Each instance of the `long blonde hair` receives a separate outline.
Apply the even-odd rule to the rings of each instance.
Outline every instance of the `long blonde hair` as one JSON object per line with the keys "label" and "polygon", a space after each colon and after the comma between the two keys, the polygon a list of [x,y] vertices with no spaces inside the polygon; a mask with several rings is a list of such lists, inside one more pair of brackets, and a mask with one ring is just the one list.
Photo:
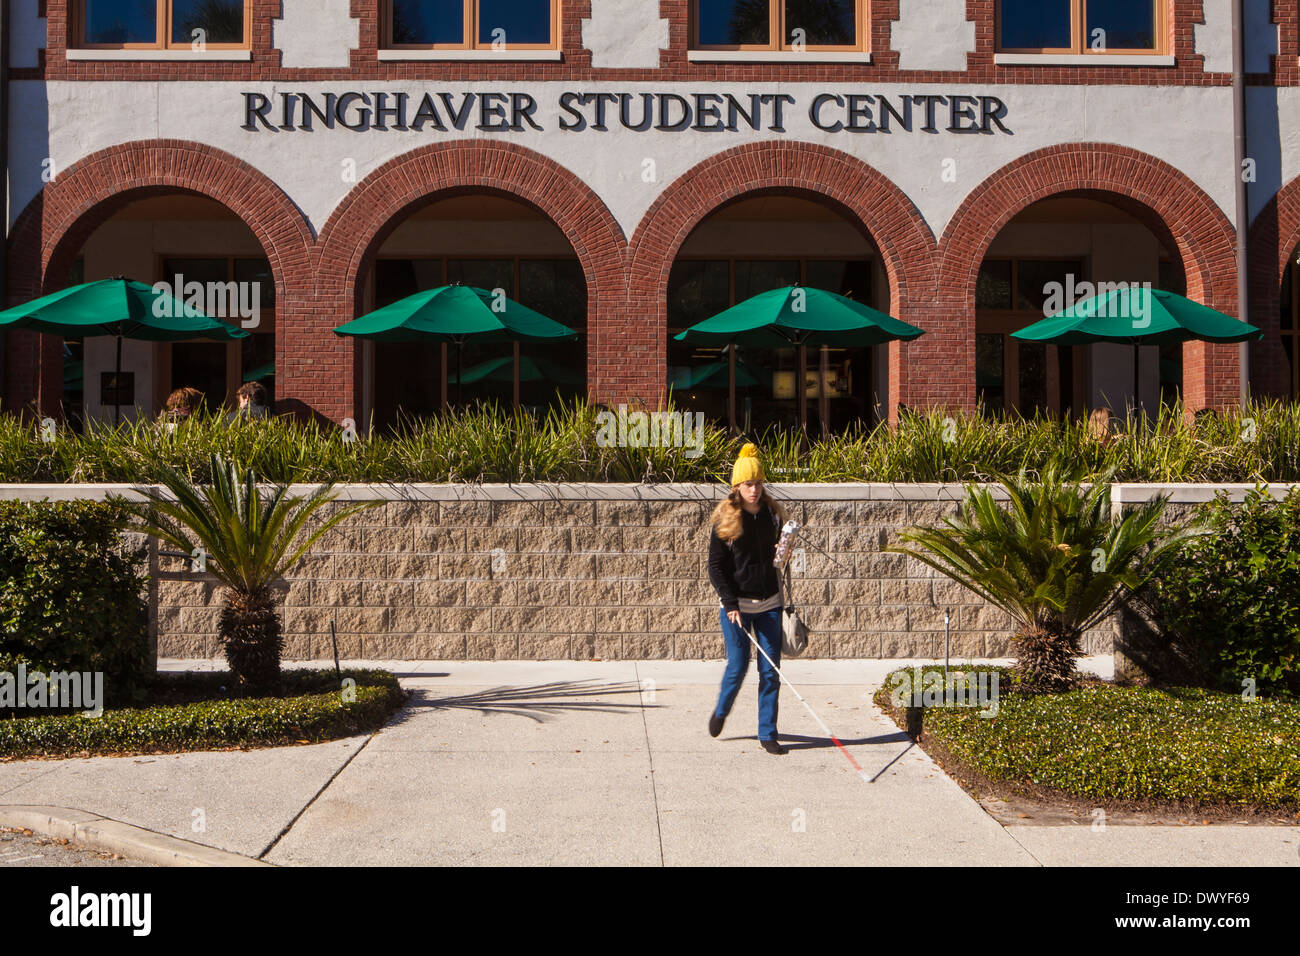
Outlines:
{"label": "long blonde hair", "polygon": [[[738,487],[732,489],[729,495],[718,503],[711,517],[711,526],[722,541],[731,542],[742,534],[742,513],[743,507],[740,493]],[[760,506],[766,504],[777,517],[778,522],[784,523],[785,513],[780,504],[768,494],[765,485],[760,497]]]}

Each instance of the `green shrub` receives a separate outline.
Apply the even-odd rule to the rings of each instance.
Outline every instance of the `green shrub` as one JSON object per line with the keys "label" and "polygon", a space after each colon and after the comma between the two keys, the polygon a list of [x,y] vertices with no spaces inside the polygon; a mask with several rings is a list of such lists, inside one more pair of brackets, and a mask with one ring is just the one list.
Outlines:
{"label": "green shrub", "polygon": [[1089,486],[1062,481],[1052,468],[1035,481],[1024,475],[998,477],[1008,499],[1004,507],[989,486],[968,485],[959,515],[936,527],[915,527],[902,531],[899,543],[883,550],[909,555],[959,583],[1011,617],[1018,650],[1017,673],[1027,683],[1049,692],[1071,687],[1082,636],[1147,583],[1198,531],[1195,527],[1171,528],[1160,525],[1166,503],[1164,498],[1117,515],[1111,509],[1109,474]]}
{"label": "green shrub", "polygon": [[85,753],[160,753],[244,746],[270,746],[318,742],[378,730],[406,699],[395,676],[385,671],[343,670],[342,678],[355,680],[355,699],[345,699],[333,670],[292,670],[282,674],[278,697],[249,697],[236,687],[232,674],[221,672],[186,676],[159,675],[152,683],[150,696],[189,701],[145,708],[108,710],[95,719],[77,715],[0,718],[0,756],[8,758],[67,756]]}
{"label": "green shrub", "polygon": [[[1185,688],[1162,689],[1091,686],[1059,695],[1024,694],[1003,686],[995,717],[982,716],[979,708],[950,706],[924,709],[922,744],[940,756],[948,770],[1000,783],[1017,784],[1101,800],[1171,802],[1263,809],[1300,810],[1300,704],[1285,700],[1243,700],[1240,695]],[[893,672],[875,696],[876,703],[902,722],[903,715],[889,695],[901,672]]]}
{"label": "green shrub", "polygon": [[1264,487],[1256,487],[1241,504],[1232,504],[1225,493],[1198,509],[1198,515],[1212,526],[1212,533],[1194,541],[1156,581],[1154,602],[1172,650],[1187,661],[1195,677],[1209,687],[1241,693],[1245,681],[1254,680],[1257,692],[1300,694],[1300,521],[1300,488],[1293,489],[1282,501],[1275,500]]}
{"label": "green shrub", "polygon": [[120,533],[122,513],[110,504],[83,501],[48,503],[0,501],[0,670],[14,671],[21,662],[29,672],[70,671],[102,673],[108,703],[138,700],[145,677],[154,670],[149,653],[148,620],[141,555],[128,552]]}
{"label": "green shrub", "polygon": [[0,413],[0,482],[156,482],[169,465],[206,484],[210,457],[215,453],[238,462],[272,482],[522,482],[549,481],[686,482],[725,481],[743,440],[755,440],[772,481],[966,482],[987,480],[992,474],[1055,470],[1066,480],[1085,480],[1112,471],[1116,481],[1300,481],[1300,404],[1264,403],[1187,423],[1180,407],[1165,407],[1146,425],[1132,419],[1107,443],[1092,439],[1085,422],[1039,414],[1027,419],[1005,414],[949,416],[941,411],[902,414],[897,426],[860,427],[809,445],[793,431],[773,428],[762,435],[730,436],[717,422],[705,425],[702,454],[688,458],[682,449],[597,445],[597,407],[579,402],[538,415],[486,405],[419,420],[407,419],[394,431],[345,442],[338,427],[282,418],[232,421],[215,414],[199,415],[167,433],[148,421],[111,425],[89,422],[83,435],[66,428],[44,442],[35,423]]}

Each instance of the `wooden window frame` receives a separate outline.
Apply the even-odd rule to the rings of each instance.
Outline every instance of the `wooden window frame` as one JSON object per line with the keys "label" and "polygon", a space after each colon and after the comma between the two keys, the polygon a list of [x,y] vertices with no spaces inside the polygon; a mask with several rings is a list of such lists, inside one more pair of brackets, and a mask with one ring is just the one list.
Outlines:
{"label": "wooden window frame", "polygon": [[1086,10],[1088,0],[1070,0],[1071,32],[1071,46],[1067,48],[1059,47],[1005,47],[1001,45],[1003,14],[1003,0],[997,0],[995,7],[994,38],[996,53],[1021,54],[1067,55],[1109,55],[1156,56],[1167,55],[1169,48],[1170,0],[1151,0],[1154,7],[1154,28],[1155,42],[1153,47],[1142,49],[1115,49],[1095,50],[1090,48],[1086,34],[1087,15]]}
{"label": "wooden window frame", "polygon": [[[88,43],[85,39],[85,0],[74,0],[72,5],[73,35],[76,39],[73,49],[106,50],[188,50],[192,48],[192,41],[174,42],[170,40],[171,34],[173,7],[172,0],[155,0],[156,12],[156,37],[154,43],[134,43],[108,44]],[[235,43],[205,43],[204,50],[251,50],[253,0],[242,0],[244,13],[243,20],[244,28],[242,41]]]}
{"label": "wooden window frame", "polygon": [[[392,23],[393,7],[392,0],[380,0],[380,49],[411,50],[489,51],[493,49],[491,42],[483,43],[478,40],[480,21],[480,0],[462,0],[464,32],[462,42],[447,44],[397,44],[392,41]],[[561,0],[550,0],[550,42],[542,44],[521,44],[508,42],[503,49],[516,51],[537,50],[542,51],[559,49]]]}
{"label": "wooden window frame", "polygon": [[[690,50],[713,52],[717,51],[787,53],[798,53],[786,38],[785,23],[785,0],[767,0],[769,7],[769,36],[773,39],[767,44],[734,44],[706,45],[699,42],[700,28],[700,0],[690,0]],[[814,52],[840,52],[845,53],[868,52],[870,48],[869,28],[870,24],[869,0],[854,0],[857,43],[850,45],[806,45],[802,50]]]}

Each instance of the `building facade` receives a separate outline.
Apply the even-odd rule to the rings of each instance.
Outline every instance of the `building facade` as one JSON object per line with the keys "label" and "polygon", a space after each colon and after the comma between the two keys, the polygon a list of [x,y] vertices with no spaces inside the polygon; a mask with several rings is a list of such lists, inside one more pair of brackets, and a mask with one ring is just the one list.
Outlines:
{"label": "building facade", "polygon": [[[120,380],[112,343],[10,332],[4,338],[4,407],[54,414],[76,402],[86,417],[155,413],[171,389],[192,384],[220,402],[247,380],[263,380],[280,412],[380,423],[438,406],[447,362],[435,347],[375,345],[337,338],[332,328],[418,289],[453,281],[500,290],[581,331],[579,343],[530,351],[525,402],[543,402],[551,392],[657,407],[669,390],[717,414],[719,353],[679,346],[674,332],[762,289],[797,283],[844,292],[927,331],[916,342],[833,352],[813,387],[829,391],[831,424],[890,416],[902,406],[1077,411],[1132,400],[1132,351],[1122,347],[1061,348],[1016,343],[1008,334],[1042,316],[1052,290],[1105,282],[1152,282],[1234,315],[1238,310],[1236,179],[1248,180],[1249,319],[1266,331],[1262,343],[1237,345],[1142,349],[1138,398],[1145,407],[1179,392],[1190,409],[1236,404],[1244,376],[1255,394],[1294,398],[1300,390],[1300,284],[1293,275],[1300,238],[1300,5],[1294,0],[1244,0],[1247,161],[1240,174],[1234,149],[1232,2],[1227,0],[440,0],[10,0],[7,295],[11,305],[79,281],[108,277],[259,289],[257,316],[236,316],[253,334],[241,344],[125,342]],[[749,423],[788,420],[795,372],[789,355],[745,355],[739,380]],[[467,395],[509,394],[490,372],[498,354],[485,348],[458,357],[475,376]]]}

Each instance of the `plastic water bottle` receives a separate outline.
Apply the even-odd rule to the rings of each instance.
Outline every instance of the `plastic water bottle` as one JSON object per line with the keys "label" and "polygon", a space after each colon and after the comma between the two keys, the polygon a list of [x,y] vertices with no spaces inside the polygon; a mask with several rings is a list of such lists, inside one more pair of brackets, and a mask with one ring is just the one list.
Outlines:
{"label": "plastic water bottle", "polygon": [[785,523],[775,551],[774,566],[783,567],[790,558],[794,540],[799,528],[798,523],[792,520]]}

